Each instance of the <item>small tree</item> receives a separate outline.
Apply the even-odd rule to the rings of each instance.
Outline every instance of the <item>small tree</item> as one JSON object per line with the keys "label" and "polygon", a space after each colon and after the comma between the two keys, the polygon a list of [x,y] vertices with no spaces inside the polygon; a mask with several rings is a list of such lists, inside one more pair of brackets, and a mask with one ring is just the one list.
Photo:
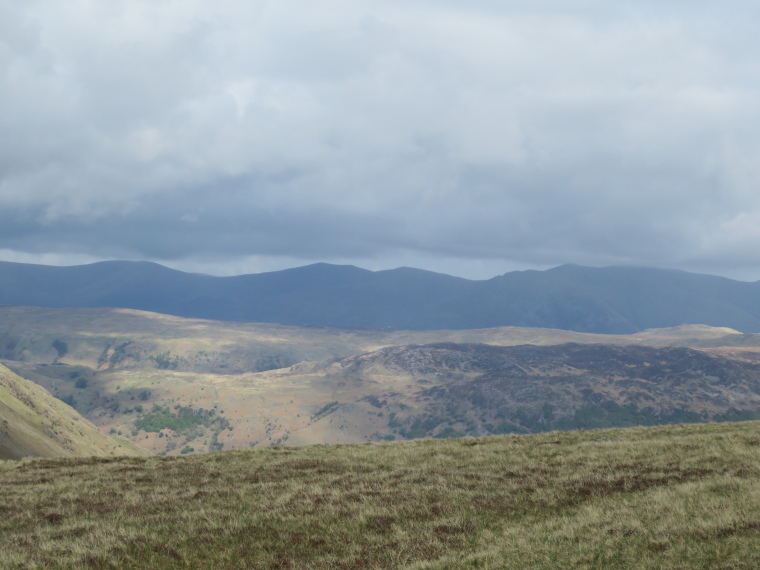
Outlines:
{"label": "small tree", "polygon": [[57,339],[52,343],[52,347],[56,350],[58,354],[58,358],[61,358],[66,355],[68,351],[68,347],[66,342]]}

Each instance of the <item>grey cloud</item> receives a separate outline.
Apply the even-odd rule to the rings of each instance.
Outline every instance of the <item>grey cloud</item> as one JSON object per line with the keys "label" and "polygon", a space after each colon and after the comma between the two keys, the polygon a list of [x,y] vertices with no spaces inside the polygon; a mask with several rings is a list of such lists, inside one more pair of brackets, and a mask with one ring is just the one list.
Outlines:
{"label": "grey cloud", "polygon": [[311,260],[431,259],[493,260],[497,264],[624,263],[705,268],[724,272],[760,264],[758,249],[760,137],[755,33],[747,23],[759,8],[743,3],[729,10],[708,2],[509,2],[356,1],[282,2],[157,3],[137,0],[104,3],[0,2],[0,251],[183,261],[264,257]]}

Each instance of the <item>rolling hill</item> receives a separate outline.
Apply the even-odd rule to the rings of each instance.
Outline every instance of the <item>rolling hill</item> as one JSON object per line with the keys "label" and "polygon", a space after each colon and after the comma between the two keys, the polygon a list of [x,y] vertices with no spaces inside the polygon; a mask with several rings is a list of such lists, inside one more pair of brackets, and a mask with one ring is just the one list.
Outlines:
{"label": "rolling hill", "polygon": [[548,345],[569,342],[583,343],[706,346],[726,346],[745,347],[758,346],[757,335],[743,335],[732,329],[693,325],[643,331],[634,335],[612,335],[520,327],[496,327],[488,329],[420,331],[412,330],[373,330],[286,326],[273,324],[228,322],[185,318],[127,309],[49,309],[30,307],[0,306],[0,359],[38,364],[84,366],[96,371],[142,368],[159,368],[196,373],[239,374],[287,367],[301,362],[348,356],[390,346],[444,342],[465,343],[481,343],[504,346],[522,344]]}
{"label": "rolling hill", "polygon": [[[258,372],[208,372],[204,361],[195,372],[191,352],[174,361],[177,349],[138,359],[103,359],[100,369],[88,367],[70,336],[73,357],[47,354],[53,364],[4,360],[14,371],[42,385],[54,395],[73,406],[103,431],[120,435],[153,452],[172,454],[256,446],[363,442],[384,440],[532,432],[560,429],[760,418],[760,392],[757,350],[748,347],[693,349],[666,345],[692,338],[692,342],[710,342],[726,330],[688,327],[680,330],[653,331],[640,335],[662,346],[646,346],[639,337],[615,337],[619,344],[561,343],[565,334],[596,341],[599,335],[561,332],[552,344],[520,345],[521,337],[538,331],[516,329],[509,345],[446,343],[419,345],[387,344],[384,348]],[[177,345],[188,346],[187,338],[177,338]],[[164,338],[163,350],[172,345]],[[209,343],[208,330],[202,340]]]}
{"label": "rolling hill", "polygon": [[760,335],[741,334],[732,329],[693,325],[644,331],[631,335],[607,335],[545,329],[504,327],[490,329],[428,331],[336,329],[189,319],[128,309],[58,309],[0,307],[0,356],[5,365],[75,408],[103,432],[124,437],[153,452],[171,454],[280,444],[353,443],[394,439],[531,432],[560,429],[754,418],[759,412],[757,387]]}
{"label": "rolling hill", "polygon": [[489,280],[474,281],[411,268],[372,272],[355,267],[320,264],[274,272],[230,277],[218,277],[184,273],[149,262],[112,262],[70,267],[56,267],[0,262],[0,305],[83,308],[102,307],[129,308],[187,317],[244,322],[276,323],[285,325],[371,329],[393,328],[418,330],[486,328],[504,326],[537,327],[600,333],[633,333],[648,329],[694,324],[728,327],[747,333],[760,332],[760,283],[748,283],[712,276],[663,269],[620,267],[595,268],[567,265],[544,271],[511,272]]}

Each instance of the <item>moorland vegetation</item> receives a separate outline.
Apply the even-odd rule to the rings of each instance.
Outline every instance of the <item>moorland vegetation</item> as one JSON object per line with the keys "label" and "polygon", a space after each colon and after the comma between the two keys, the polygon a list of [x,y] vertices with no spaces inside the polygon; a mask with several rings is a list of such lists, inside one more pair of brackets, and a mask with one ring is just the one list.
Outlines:
{"label": "moorland vegetation", "polygon": [[385,568],[444,569],[477,568],[702,568],[747,569],[760,567],[760,422],[748,422],[567,432],[356,445],[281,447],[174,457],[89,458],[0,462],[0,567],[7,568]]}

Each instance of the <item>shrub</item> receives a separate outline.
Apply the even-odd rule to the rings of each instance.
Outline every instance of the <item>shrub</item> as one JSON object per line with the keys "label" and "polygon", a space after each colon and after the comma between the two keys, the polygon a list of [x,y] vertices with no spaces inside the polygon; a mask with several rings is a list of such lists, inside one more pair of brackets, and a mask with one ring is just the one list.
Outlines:
{"label": "shrub", "polygon": [[72,407],[75,407],[76,403],[76,401],[73,396],[74,395],[69,394],[69,395],[63,397],[59,397],[60,400],[68,405]]}
{"label": "shrub", "polygon": [[66,355],[68,351],[68,347],[66,342],[57,339],[52,343],[52,347],[57,351],[59,359]]}

